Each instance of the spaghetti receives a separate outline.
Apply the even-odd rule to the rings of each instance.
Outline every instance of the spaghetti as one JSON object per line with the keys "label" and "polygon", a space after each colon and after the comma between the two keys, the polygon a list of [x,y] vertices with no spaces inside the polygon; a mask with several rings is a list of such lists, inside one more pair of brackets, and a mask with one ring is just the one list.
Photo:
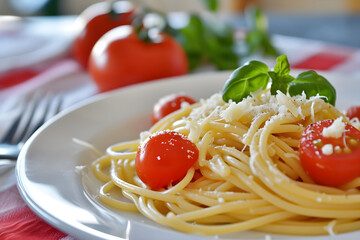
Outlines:
{"label": "spaghetti", "polygon": [[[191,106],[187,105],[162,119],[148,131],[141,134],[140,140],[116,144],[108,148],[105,155],[93,162],[93,172],[104,184],[99,192],[100,201],[116,209],[131,211],[138,211],[149,219],[177,230],[190,233],[221,234],[252,230],[295,235],[309,235],[332,234],[360,229],[360,177],[339,188],[329,187],[315,184],[301,167],[298,150],[300,135],[308,124],[325,119],[335,119],[344,115],[318,96],[307,99],[304,94],[292,98],[280,92],[276,95],[271,95],[266,89],[237,103],[231,101],[227,103],[222,100],[221,94],[215,94],[209,98]],[[135,157],[139,146],[149,135],[167,129],[184,134],[196,145],[199,151],[199,159],[182,180],[175,185],[159,191],[150,190],[137,176],[135,169]],[[201,176],[195,178],[196,173]]]}

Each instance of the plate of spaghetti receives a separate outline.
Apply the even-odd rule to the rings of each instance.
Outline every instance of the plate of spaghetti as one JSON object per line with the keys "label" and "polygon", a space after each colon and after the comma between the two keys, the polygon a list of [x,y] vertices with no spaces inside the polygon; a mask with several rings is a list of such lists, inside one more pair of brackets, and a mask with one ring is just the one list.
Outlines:
{"label": "plate of spaghetti", "polygon": [[[246,64],[233,72],[220,72],[202,73],[145,83],[98,95],[59,114],[36,132],[26,144],[19,158],[16,171],[20,193],[31,209],[47,222],[70,235],[83,239],[142,239],[146,238],[159,239],[326,239],[358,239],[360,227],[360,176],[358,168],[360,143],[359,118],[349,118],[344,112],[349,106],[360,105],[359,88],[359,79],[332,73],[317,73],[313,71],[291,72],[286,57],[280,55],[274,68],[270,69],[263,63],[255,61]],[[154,121],[153,109],[163,97],[175,93],[191,96],[195,101],[181,103],[177,109]],[[339,160],[350,167],[337,166]]]}

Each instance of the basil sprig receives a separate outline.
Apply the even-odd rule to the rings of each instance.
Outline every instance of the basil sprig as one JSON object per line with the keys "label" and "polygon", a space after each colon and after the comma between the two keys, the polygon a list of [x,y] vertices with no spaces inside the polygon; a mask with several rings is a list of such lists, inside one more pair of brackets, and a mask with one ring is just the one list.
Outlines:
{"label": "basil sprig", "polygon": [[286,55],[282,55],[277,58],[276,62],[277,62],[274,68],[274,71],[269,71],[268,73],[272,79],[271,92],[272,95],[276,95],[277,90],[279,90],[285,94],[286,94],[289,83],[293,81],[294,79],[295,78],[290,75],[290,66],[288,62],[287,57]]}
{"label": "basil sprig", "polygon": [[267,65],[258,61],[252,61],[240,67],[233,72],[225,84],[223,90],[223,100],[227,102],[231,101],[238,102],[247,97],[252,93],[260,89],[265,89],[270,79],[271,79],[271,86],[270,91],[272,95],[276,95],[278,90],[286,94],[287,92],[291,96],[301,95],[304,92],[307,98],[318,95],[322,97],[327,102],[335,106],[336,97],[336,93],[335,89],[327,79],[313,71],[308,71],[300,73],[296,78],[290,75],[290,65],[286,55],[281,55],[276,60],[276,64],[273,71],[270,71]]}

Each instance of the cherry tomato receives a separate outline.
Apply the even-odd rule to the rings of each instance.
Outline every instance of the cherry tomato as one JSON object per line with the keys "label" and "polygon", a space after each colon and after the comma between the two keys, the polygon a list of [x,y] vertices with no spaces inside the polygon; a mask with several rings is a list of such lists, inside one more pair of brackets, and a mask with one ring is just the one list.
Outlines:
{"label": "cherry tomato", "polygon": [[[342,136],[337,138],[333,137],[324,137],[322,133],[324,128],[329,127],[335,120],[325,120],[309,125],[305,130],[300,140],[300,155],[301,163],[304,169],[315,182],[322,185],[333,186],[339,186],[348,182],[360,176],[360,131],[355,128],[351,125],[346,123],[345,130],[342,134]],[[330,150],[325,151],[326,147]]]}
{"label": "cherry tomato", "polygon": [[181,46],[177,43],[175,39],[168,35],[163,33],[159,33],[159,43],[147,42],[139,38],[135,30],[132,26],[122,26],[113,29],[106,33],[95,45],[90,56],[89,67],[89,71],[100,91],[102,92],[129,85],[151,80],[180,75],[187,74],[187,58]]}
{"label": "cherry tomato", "polygon": [[360,120],[360,106],[353,106],[347,109],[345,115],[346,113],[346,116],[350,119],[352,119],[356,117]]}
{"label": "cherry tomato", "polygon": [[141,145],[138,150],[135,161],[136,171],[140,179],[148,186],[152,189],[155,190],[165,187],[174,182],[181,180],[198,159],[198,150],[195,144],[188,140],[187,137],[179,133],[172,131],[161,131],[150,136],[148,140]]}
{"label": "cherry tomato", "polygon": [[74,58],[87,70],[88,61],[92,48],[101,36],[110,30],[118,26],[131,24],[135,14],[134,7],[130,2],[123,1],[114,2],[111,6],[108,0],[104,2],[101,2],[91,5],[80,14],[75,23],[75,27],[77,31],[76,37],[73,43],[72,50]]}
{"label": "cherry tomato", "polygon": [[190,97],[182,94],[171,94],[159,99],[157,103],[154,105],[152,117],[152,121],[153,125],[155,123],[167,115],[181,108],[181,103],[186,102],[190,104],[194,104],[196,101]]}

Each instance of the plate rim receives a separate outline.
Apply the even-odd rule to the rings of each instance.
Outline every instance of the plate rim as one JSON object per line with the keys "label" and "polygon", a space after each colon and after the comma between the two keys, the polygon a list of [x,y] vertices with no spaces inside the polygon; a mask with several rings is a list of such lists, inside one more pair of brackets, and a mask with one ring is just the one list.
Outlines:
{"label": "plate rim", "polygon": [[[232,71],[218,71],[214,72],[202,72],[160,79],[127,86],[106,92],[96,94],[69,107],[47,121],[26,141],[21,151],[16,164],[15,169],[16,185],[20,195],[26,204],[36,215],[55,228],[60,230],[73,236],[81,237],[87,239],[99,239],[96,233],[104,234],[108,234],[92,229],[85,225],[81,225],[91,231],[95,231],[95,234],[90,234],[86,231],[75,228],[71,225],[58,219],[46,211],[35,201],[31,198],[29,193],[26,189],[26,181],[28,180],[22,171],[26,171],[25,167],[26,159],[26,154],[36,138],[41,134],[48,129],[48,127],[54,124],[60,119],[79,110],[80,109],[99,102],[114,98],[118,95],[122,94],[123,92],[134,91],[139,88],[145,88],[149,86],[166,85],[171,85],[175,82],[185,81],[189,79],[200,78],[205,78],[209,76],[213,78],[217,78],[229,76]],[[123,240],[123,238],[117,236],[109,235],[105,238],[100,239],[110,239]]]}
{"label": "plate rim", "polygon": [[[99,239],[99,237],[91,233],[91,230],[99,232],[99,231],[92,229],[85,225],[81,226],[87,227],[89,231],[80,230],[67,223],[66,224],[47,212],[32,199],[26,189],[25,182],[29,179],[24,179],[25,177],[22,173],[22,171],[26,171],[24,164],[26,163],[26,153],[35,139],[41,134],[51,125],[56,123],[60,119],[84,107],[104,100],[113,98],[125,91],[134,91],[138,88],[144,88],[150,85],[160,85],[167,84],[171,85],[175,81],[180,81],[193,78],[210,76],[214,78],[229,76],[232,71],[218,71],[214,72],[196,73],[183,76],[162,79],[129,86],[104,93],[101,93],[82,101],[63,111],[48,121],[34,133],[31,137],[25,144],[19,156],[15,171],[19,193],[31,210],[35,212],[37,216],[38,216],[55,228],[58,229],[75,237],[79,237],[87,239]],[[111,235],[107,238],[122,240],[123,238]],[[327,73],[325,74],[337,75],[344,76],[344,74],[339,74]],[[223,79],[224,82],[227,79]]]}

